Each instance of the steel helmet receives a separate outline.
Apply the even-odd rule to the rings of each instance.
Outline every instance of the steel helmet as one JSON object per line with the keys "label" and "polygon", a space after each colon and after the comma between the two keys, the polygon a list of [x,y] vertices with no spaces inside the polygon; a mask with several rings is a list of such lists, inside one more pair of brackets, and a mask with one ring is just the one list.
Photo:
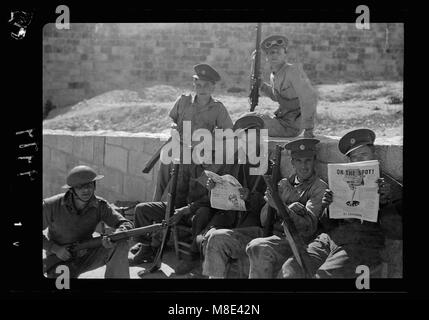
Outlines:
{"label": "steel helmet", "polygon": [[71,169],[66,179],[66,185],[63,186],[63,188],[72,188],[78,185],[84,184],[101,179],[105,176],[101,175],[97,175],[97,174],[93,169],[89,167],[84,165],[80,165],[75,167]]}

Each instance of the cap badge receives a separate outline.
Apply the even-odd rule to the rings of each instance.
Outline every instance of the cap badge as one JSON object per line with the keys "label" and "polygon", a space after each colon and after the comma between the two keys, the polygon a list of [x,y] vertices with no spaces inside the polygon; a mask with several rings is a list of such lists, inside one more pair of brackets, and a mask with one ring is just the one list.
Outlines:
{"label": "cap badge", "polygon": [[355,144],[356,140],[353,138],[351,138],[350,141],[351,145]]}
{"label": "cap badge", "polygon": [[202,74],[204,75],[206,73],[205,70],[202,70],[201,73]]}
{"label": "cap badge", "polygon": [[305,148],[305,145],[301,144],[299,148],[302,150],[306,149]]}

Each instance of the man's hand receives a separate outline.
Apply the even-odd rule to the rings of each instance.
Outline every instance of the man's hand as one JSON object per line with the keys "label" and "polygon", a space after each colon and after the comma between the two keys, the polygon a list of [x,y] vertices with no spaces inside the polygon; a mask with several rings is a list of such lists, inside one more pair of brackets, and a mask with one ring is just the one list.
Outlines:
{"label": "man's hand", "polygon": [[66,261],[70,259],[71,258],[71,254],[66,246],[61,246],[55,245],[54,247],[53,245],[52,251],[57,257],[63,261]]}
{"label": "man's hand", "polygon": [[251,191],[247,188],[240,188],[239,190],[241,199],[245,201],[248,199],[250,192]]}
{"label": "man's hand", "polygon": [[330,205],[333,201],[333,193],[330,189],[326,189],[322,199],[322,206],[324,209],[330,206]]}
{"label": "man's hand", "polygon": [[103,247],[107,248],[105,249],[110,249],[114,247],[115,245],[115,243],[111,241],[109,237],[105,236],[103,236],[102,239],[102,243]]}
{"label": "man's hand", "polygon": [[274,113],[274,115],[278,118],[282,118],[284,114],[284,113],[279,107]]}
{"label": "man's hand", "polygon": [[303,215],[301,214],[305,213],[305,207],[302,203],[298,202],[295,202],[288,206],[288,207],[292,212],[298,215]]}
{"label": "man's hand", "polygon": [[384,179],[385,178],[380,178],[375,182],[378,184],[379,190],[378,188],[378,192],[380,195],[380,199],[379,197],[380,203],[380,204],[384,204],[388,203],[390,199],[390,195],[391,189],[390,183],[386,183]]}
{"label": "man's hand", "polygon": [[214,187],[215,189],[216,183],[212,180],[214,179],[208,178],[206,183],[206,187],[210,192]]}
{"label": "man's hand", "polygon": [[182,218],[182,217],[191,213],[190,209],[187,205],[186,207],[181,207],[183,208],[176,209],[174,214],[170,219],[169,223],[173,225],[177,224]]}
{"label": "man's hand", "polygon": [[304,137],[307,138],[314,138],[315,136],[313,132],[313,129],[305,129],[304,133]]}
{"label": "man's hand", "polygon": [[277,207],[272,197],[272,194],[270,190],[268,188],[265,193],[264,199],[269,205],[271,207],[277,210],[278,211]]}

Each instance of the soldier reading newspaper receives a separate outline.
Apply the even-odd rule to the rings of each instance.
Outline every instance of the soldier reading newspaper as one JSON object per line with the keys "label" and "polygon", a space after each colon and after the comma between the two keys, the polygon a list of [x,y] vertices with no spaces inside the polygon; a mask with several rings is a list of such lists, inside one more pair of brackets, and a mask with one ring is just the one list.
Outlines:
{"label": "soldier reading newspaper", "polygon": [[365,161],[342,164],[328,164],[328,174],[329,186],[335,196],[330,207],[330,218],[334,219],[355,218],[372,222],[377,222],[379,205],[379,197],[377,181],[380,178],[379,163],[376,159],[371,161]]}

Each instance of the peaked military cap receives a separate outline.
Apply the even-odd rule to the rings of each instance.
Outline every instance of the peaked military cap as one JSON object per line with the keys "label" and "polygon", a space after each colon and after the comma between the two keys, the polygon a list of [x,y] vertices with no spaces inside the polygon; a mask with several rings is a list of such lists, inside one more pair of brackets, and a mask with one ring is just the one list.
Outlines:
{"label": "peaked military cap", "polygon": [[207,64],[199,64],[194,66],[195,75],[193,75],[194,78],[209,81],[216,82],[220,80],[221,78],[217,71],[209,65]]}
{"label": "peaked military cap", "polygon": [[309,157],[313,156],[317,153],[316,144],[320,142],[320,140],[312,138],[301,138],[303,139],[298,139],[288,143],[284,146],[287,150],[290,150],[292,158],[293,157]]}
{"label": "peaked military cap", "polygon": [[248,113],[243,116],[236,121],[233,126],[233,130],[242,129],[244,130],[253,128],[256,129],[260,129],[264,128],[264,122],[262,118],[256,114]]}
{"label": "peaked military cap", "polygon": [[360,147],[366,145],[373,145],[375,138],[375,134],[372,130],[368,129],[357,129],[347,133],[341,138],[338,145],[340,152],[346,155]]}
{"label": "peaked military cap", "polygon": [[61,188],[72,188],[82,184],[84,184],[101,179],[105,176],[101,175],[97,175],[97,174],[93,169],[89,167],[84,165],[80,165],[75,167],[71,169],[66,179],[66,184]]}
{"label": "peaked military cap", "polygon": [[274,46],[287,48],[288,44],[288,39],[285,37],[281,35],[272,35],[263,40],[261,44],[261,48],[266,52],[271,48]]}

